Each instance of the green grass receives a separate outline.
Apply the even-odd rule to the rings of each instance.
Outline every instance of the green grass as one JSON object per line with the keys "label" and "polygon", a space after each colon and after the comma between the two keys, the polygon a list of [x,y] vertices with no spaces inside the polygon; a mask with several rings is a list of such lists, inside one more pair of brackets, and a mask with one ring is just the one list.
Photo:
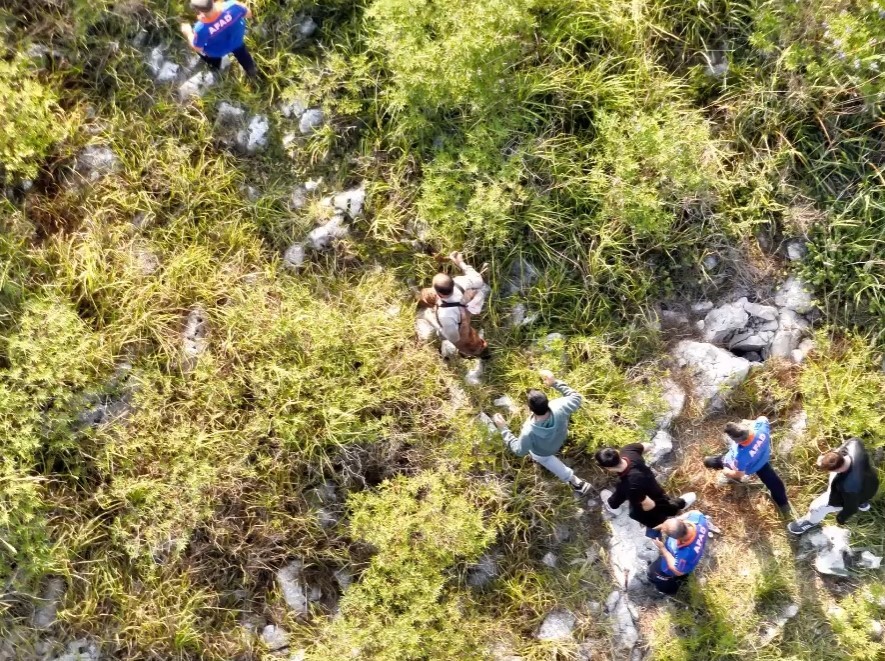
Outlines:
{"label": "green grass", "polygon": [[[860,433],[874,447],[885,439],[881,358],[885,297],[880,48],[884,24],[874,3],[751,1],[486,0],[448,5],[400,0],[259,2],[249,42],[268,80],[250,87],[235,64],[205,99],[182,107],[172,89],[155,86],[133,40],[142,28],[181,62],[189,55],[176,30],[184,5],[150,0],[115,5],[78,0],[65,4],[15,2],[0,7],[0,113],[4,118],[0,150],[0,353],[0,574],[9,586],[0,627],[35,643],[28,616],[46,573],[67,579],[58,638],[94,637],[119,658],[233,659],[265,655],[238,627],[243,614],[256,613],[283,626],[311,658],[348,657],[356,645],[365,659],[487,658],[497,642],[526,659],[577,659],[578,643],[541,643],[532,636],[552,606],[569,607],[599,659],[611,656],[608,624],[587,603],[605,600],[611,586],[602,563],[584,562],[603,532],[595,513],[582,514],[567,489],[478,429],[471,418],[503,393],[520,403],[538,368],[551,367],[587,397],[566,453],[580,473],[598,478],[588,460],[596,447],[646,439],[657,410],[667,337],[654,326],[654,305],[667,296],[695,300],[742,276],[728,264],[712,274],[701,265],[705,254],[732,254],[780,268],[753,237],[807,237],[811,256],[799,267],[823,303],[817,350],[801,368],[772,365],[754,375],[733,405],[772,415],[777,432],[799,404],[809,413],[809,432],[784,472],[797,505],[805,505],[823,484],[808,466],[818,450]],[[874,659],[883,649],[866,635],[866,620],[883,615],[864,594],[882,590],[878,576],[861,574],[849,595],[828,589],[800,562],[758,498],[748,505],[755,518],[723,542],[723,552],[680,606],[654,611],[644,623],[654,658]],[[438,270],[437,256],[462,247],[475,265],[488,262],[493,295],[482,323],[495,353],[483,385],[454,396],[464,365],[447,366],[413,338],[412,292]],[[322,176],[326,194],[366,181],[367,209],[343,244],[293,274],[281,266],[281,252],[324,218],[317,201],[295,212],[286,204],[295,183]],[[309,621],[295,621],[273,589],[273,571],[297,556],[327,588],[336,569],[350,565],[361,578],[342,601],[338,619],[319,606]],[[218,142],[214,122],[221,99],[270,117],[273,143],[254,158],[231,153]],[[539,320],[529,328],[506,327],[513,301],[502,298],[508,268],[517,255],[533,262],[542,275],[524,296]],[[118,171],[89,186],[63,184],[75,156],[87,145],[109,145],[120,159]],[[279,103],[297,98],[324,109],[328,126],[286,151],[281,141],[298,123],[281,117]],[[181,328],[195,306],[208,316],[208,349],[190,369],[181,352]],[[465,568],[483,551],[497,554],[501,575],[483,592],[466,587]],[[91,428],[79,419],[85,407],[126,398],[133,410],[115,423]],[[770,645],[758,649],[759,628],[792,599],[804,610]],[[881,550],[884,527],[879,503],[853,527],[856,543]],[[326,527],[312,490],[330,479],[339,489],[341,522]],[[541,565],[555,524],[567,521],[573,530],[555,571]],[[321,24],[315,39],[301,44],[292,25],[305,12]],[[724,52],[730,67],[720,78],[705,73],[712,51]],[[699,478],[686,465],[673,478],[680,488]],[[25,57],[34,43],[54,48],[58,55]],[[546,350],[540,341],[552,331],[568,337]]]}

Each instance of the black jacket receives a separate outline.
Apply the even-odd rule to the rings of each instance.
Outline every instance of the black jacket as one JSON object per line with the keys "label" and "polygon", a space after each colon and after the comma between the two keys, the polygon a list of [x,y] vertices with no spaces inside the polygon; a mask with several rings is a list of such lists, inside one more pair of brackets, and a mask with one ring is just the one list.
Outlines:
{"label": "black jacket", "polygon": [[[620,449],[619,453],[628,463],[627,469],[619,475],[619,480],[612,495],[608,500],[608,505],[614,509],[618,508],[627,500],[630,504],[629,517],[647,527],[655,527],[679,512],[681,503],[669,497],[658,483],[652,471],[645,463],[643,457],[644,448],[642,444],[637,443],[628,445]],[[648,511],[642,509],[641,504],[647,496],[657,504],[654,508]]]}
{"label": "black jacket", "polygon": [[836,517],[838,524],[843,524],[858,511],[858,506],[869,501],[876,495],[879,485],[878,475],[861,441],[856,438],[851,438],[835,452],[850,457],[851,463],[849,470],[843,473],[837,473],[830,485],[830,496],[828,506],[842,508]]}

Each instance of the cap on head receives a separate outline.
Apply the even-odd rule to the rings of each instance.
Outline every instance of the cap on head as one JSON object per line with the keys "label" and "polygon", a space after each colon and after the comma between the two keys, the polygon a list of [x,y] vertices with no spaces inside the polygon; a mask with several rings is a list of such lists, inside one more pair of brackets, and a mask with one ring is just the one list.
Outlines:
{"label": "cap on head", "polygon": [[683,520],[675,517],[673,517],[666,520],[662,526],[661,531],[669,537],[672,537],[676,539],[681,539],[686,536],[688,532],[688,528]]}
{"label": "cap on head", "polygon": [[451,295],[454,290],[454,281],[451,276],[444,273],[439,273],[434,276],[432,283],[435,290],[439,295],[445,297]]}
{"label": "cap on head", "polygon": [[746,440],[749,435],[749,429],[740,424],[732,422],[730,422],[725,425],[724,430],[727,435],[734,441],[739,442]]}
{"label": "cap on head", "polygon": [[547,396],[543,392],[533,389],[528,392],[527,397],[529,409],[536,415],[546,415],[549,411],[549,404]]}
{"label": "cap on head", "polygon": [[595,454],[595,458],[600,467],[607,468],[615,468],[620,464],[621,460],[618,450],[609,447],[598,450]]}
{"label": "cap on head", "polygon": [[819,460],[818,466],[821,470],[831,472],[840,469],[845,464],[845,459],[843,455],[833,451],[829,451],[822,455]]}
{"label": "cap on head", "polygon": [[214,4],[214,0],[190,0],[190,5],[193,10],[200,12],[205,12],[209,11],[213,8]]}

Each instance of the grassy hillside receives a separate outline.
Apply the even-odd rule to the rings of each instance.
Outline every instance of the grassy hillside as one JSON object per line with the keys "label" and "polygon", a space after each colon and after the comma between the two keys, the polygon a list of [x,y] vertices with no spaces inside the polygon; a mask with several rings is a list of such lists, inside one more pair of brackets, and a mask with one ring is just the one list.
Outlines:
{"label": "grassy hillside", "polygon": [[[201,98],[179,98],[190,56],[177,25],[193,19],[184,3],[155,1],[3,0],[0,4],[0,448],[0,573],[4,581],[0,633],[8,658],[56,658],[58,645],[86,637],[109,659],[274,659],[250,628],[276,624],[308,659],[607,659],[618,657],[609,620],[598,612],[611,590],[601,514],[530,461],[514,457],[473,418],[503,394],[520,404],[540,367],[553,369],[587,398],[564,456],[599,488],[610,480],[591,464],[593,449],[647,439],[660,411],[666,352],[676,335],[658,322],[662,305],[720,299],[741,286],[766,296],[792,271],[816,289],[815,352],[800,366],[772,359],[753,372],[724,415],[710,419],[692,401],[673,432],[679,441],[669,489],[695,490],[725,531],[716,555],[678,602],[653,603],[641,612],[642,653],[653,659],[880,659],[885,646],[867,631],[885,612],[880,572],[857,571],[847,580],[821,579],[802,558],[761,491],[719,491],[697,461],[715,448],[725,419],[768,414],[778,443],[801,407],[809,425],[790,456],[774,460],[799,510],[825,486],[812,464],[818,451],[860,434],[871,449],[885,445],[885,258],[885,181],[882,170],[885,5],[840,0],[671,2],[664,0],[358,0],[256,2],[248,42],[266,79],[248,82],[235,62]],[[494,352],[480,386],[463,385],[467,361],[442,362],[436,348],[415,339],[414,295],[457,248],[476,266],[487,262],[492,294],[481,324]],[[350,234],[291,269],[283,254],[330,214],[323,197],[363,185],[366,208],[348,220]],[[294,615],[274,575],[296,558],[320,593],[306,618]],[[270,122],[267,146],[248,154],[225,124],[222,101]],[[883,505],[875,500],[871,513],[851,521],[852,544],[883,554]],[[575,640],[541,641],[532,634],[555,607],[576,613]],[[34,623],[52,576],[65,582],[55,624],[46,632]],[[163,84],[149,64],[155,48],[180,68],[176,84]],[[305,132],[287,108],[294,102],[323,112],[323,124]],[[791,601],[801,612],[763,646],[765,626]],[[474,586],[475,563],[492,559],[496,576],[481,589]],[[517,302],[536,320],[523,326],[510,323]],[[788,247],[802,244],[809,255],[790,262]],[[534,265],[534,278],[517,278],[523,263]]]}

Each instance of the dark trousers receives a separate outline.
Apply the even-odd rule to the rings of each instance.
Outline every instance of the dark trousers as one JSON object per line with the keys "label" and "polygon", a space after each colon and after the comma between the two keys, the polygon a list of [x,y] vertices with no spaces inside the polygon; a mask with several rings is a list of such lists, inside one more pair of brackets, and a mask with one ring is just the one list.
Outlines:
{"label": "dark trousers", "polygon": [[[256,77],[258,73],[257,67],[251,55],[244,44],[231,52],[243,68],[246,74],[250,77]],[[218,57],[211,57],[201,54],[200,57],[206,63],[208,67],[214,70],[218,70],[221,66],[222,58]]]}
{"label": "dark trousers", "polygon": [[[770,463],[767,463],[755,473],[771,493],[773,499],[779,508],[787,507],[788,503],[788,499],[784,483],[773,468]],[[723,458],[719,457],[715,465],[710,466],[718,471],[724,468]]]}
{"label": "dark trousers", "polygon": [[670,595],[675,594],[688,578],[688,574],[680,576],[672,576],[664,574],[659,571],[664,559],[660,558],[650,564],[647,571],[647,577],[650,583],[661,593]]}

